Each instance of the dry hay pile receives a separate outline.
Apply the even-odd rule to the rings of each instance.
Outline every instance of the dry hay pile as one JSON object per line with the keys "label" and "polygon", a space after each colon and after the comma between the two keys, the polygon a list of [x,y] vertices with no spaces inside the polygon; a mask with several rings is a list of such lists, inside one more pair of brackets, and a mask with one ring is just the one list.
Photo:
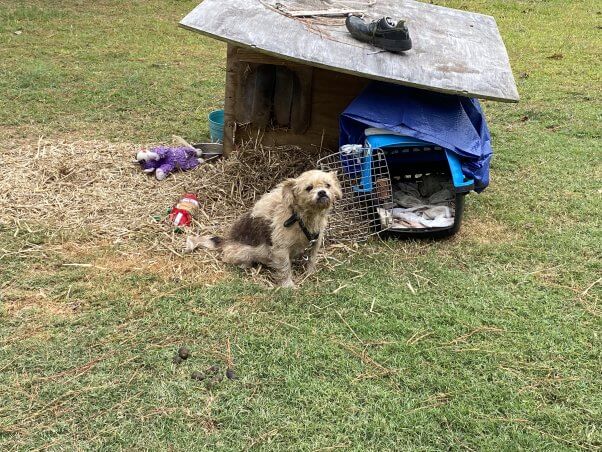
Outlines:
{"label": "dry hay pile", "polygon": [[[117,246],[122,256],[138,255],[143,260],[158,250],[171,257],[170,262],[183,262],[179,255],[184,243],[184,235],[174,233],[172,227],[165,221],[157,221],[154,217],[164,217],[183,192],[197,193],[201,207],[193,233],[220,233],[260,196],[286,177],[294,176],[316,164],[317,156],[290,146],[273,148],[246,146],[226,159],[207,163],[187,172],[177,172],[161,182],[143,173],[137,164],[132,162],[135,153],[143,147],[138,145],[91,141],[61,142],[41,141],[36,144],[17,146],[4,150],[0,156],[0,164],[7,169],[0,181],[0,223],[10,228],[41,227],[52,243],[78,243],[83,250],[101,246]],[[221,271],[221,267],[210,253],[196,253],[194,261],[199,265],[208,263]],[[169,263],[156,261],[156,265],[166,265],[173,268]]]}

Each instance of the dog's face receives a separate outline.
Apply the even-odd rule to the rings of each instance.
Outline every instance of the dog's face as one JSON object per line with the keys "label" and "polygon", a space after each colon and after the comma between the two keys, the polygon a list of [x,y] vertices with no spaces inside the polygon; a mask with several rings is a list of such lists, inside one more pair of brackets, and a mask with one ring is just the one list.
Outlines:
{"label": "dog's face", "polygon": [[290,179],[285,182],[283,186],[283,195],[288,198],[292,203],[306,210],[322,210],[330,208],[336,200],[342,198],[342,193],[340,185],[335,172],[325,172],[318,170],[311,170],[303,173],[295,179]]}

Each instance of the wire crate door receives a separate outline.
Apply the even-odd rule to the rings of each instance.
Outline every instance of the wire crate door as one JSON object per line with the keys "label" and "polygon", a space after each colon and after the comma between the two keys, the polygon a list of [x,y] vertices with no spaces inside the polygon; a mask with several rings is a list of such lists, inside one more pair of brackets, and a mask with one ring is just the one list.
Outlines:
{"label": "wire crate door", "polygon": [[342,199],[336,203],[329,219],[328,238],[336,242],[353,242],[365,240],[369,237],[388,228],[379,214],[393,205],[391,181],[385,156],[381,149],[376,149],[354,145],[343,146],[340,151],[322,158],[317,162],[318,168],[324,171],[336,171],[343,193]]}

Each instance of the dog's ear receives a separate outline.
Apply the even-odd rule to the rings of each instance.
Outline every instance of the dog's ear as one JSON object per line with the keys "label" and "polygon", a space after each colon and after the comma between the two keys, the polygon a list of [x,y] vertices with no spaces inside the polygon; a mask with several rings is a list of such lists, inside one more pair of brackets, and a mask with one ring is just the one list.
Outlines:
{"label": "dog's ear", "polygon": [[337,175],[337,170],[329,172],[329,174],[332,180],[333,188],[333,193],[336,200],[338,200],[342,199],[343,193],[342,195],[342,191]]}
{"label": "dog's ear", "polygon": [[294,192],[295,187],[297,182],[295,179],[289,178],[282,183],[282,193],[283,201],[284,205],[289,206],[293,205],[295,199]]}

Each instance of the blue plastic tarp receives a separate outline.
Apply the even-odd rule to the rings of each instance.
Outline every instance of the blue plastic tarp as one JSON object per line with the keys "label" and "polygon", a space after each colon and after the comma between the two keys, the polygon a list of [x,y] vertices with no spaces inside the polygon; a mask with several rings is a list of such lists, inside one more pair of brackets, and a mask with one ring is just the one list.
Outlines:
{"label": "blue plastic tarp", "polygon": [[475,191],[479,192],[486,188],[489,183],[489,169],[492,152],[490,133],[479,100],[461,96],[444,94],[380,82],[372,82],[347,108],[340,116],[340,145],[363,143],[365,139],[364,130],[369,127],[382,128],[436,144],[458,155],[464,175],[475,180]]}

